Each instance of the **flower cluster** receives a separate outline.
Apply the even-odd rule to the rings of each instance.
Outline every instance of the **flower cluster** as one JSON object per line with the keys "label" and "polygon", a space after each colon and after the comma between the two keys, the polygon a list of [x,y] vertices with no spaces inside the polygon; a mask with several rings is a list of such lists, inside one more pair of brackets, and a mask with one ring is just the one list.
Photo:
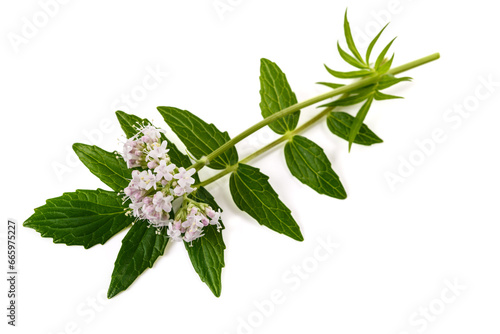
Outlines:
{"label": "flower cluster", "polygon": [[[136,135],[127,140],[124,146],[123,156],[129,168],[137,168],[132,171],[132,179],[129,184],[124,190],[125,195],[124,200],[131,200],[129,213],[138,219],[148,220],[150,224],[159,230],[164,227],[168,227],[167,233],[172,240],[182,240],[189,242],[203,236],[203,227],[211,224],[216,225],[220,230],[220,212],[215,212],[208,204],[198,203],[186,197],[195,190],[192,186],[195,181],[192,177],[196,170],[192,168],[188,170],[182,167],[178,167],[169,159],[166,139],[162,142],[160,130],[152,126],[143,126]],[[183,201],[173,220],[170,215],[173,209],[174,201],[179,198]]]}
{"label": "flower cluster", "polygon": [[221,228],[221,225],[219,221],[220,217],[220,210],[216,211],[206,204],[188,200],[189,204],[180,208],[177,213],[174,221],[169,223],[167,233],[172,240],[183,240],[187,242],[190,242],[202,236],[203,236],[203,227],[210,225],[216,225],[219,232]]}

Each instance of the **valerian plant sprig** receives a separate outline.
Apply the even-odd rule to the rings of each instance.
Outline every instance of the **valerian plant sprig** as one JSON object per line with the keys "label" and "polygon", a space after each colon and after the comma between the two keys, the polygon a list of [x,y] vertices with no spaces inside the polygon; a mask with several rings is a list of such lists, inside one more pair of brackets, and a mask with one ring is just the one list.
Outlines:
{"label": "valerian plant sprig", "polygon": [[[114,268],[108,293],[109,298],[128,288],[147,268],[151,268],[159,256],[163,255],[169,242],[178,241],[184,244],[196,272],[216,296],[220,296],[225,245],[222,236],[224,226],[221,218],[222,210],[205,187],[230,173],[229,190],[236,206],[266,227],[299,241],[305,239],[289,208],[282,202],[266,176],[258,168],[248,165],[251,160],[284,143],[284,155],[287,166],[293,176],[317,192],[338,199],[346,199],[347,193],[320,145],[299,134],[325,118],[328,129],[335,135],[347,141],[350,151],[353,143],[367,146],[383,142],[363,121],[374,101],[401,98],[381,91],[412,78],[395,76],[437,59],[440,54],[433,54],[393,68],[394,55],[386,57],[394,39],[385,46],[372,63],[370,59],[378,41],[386,27],[371,41],[363,58],[354,42],[346,12],[344,23],[346,50],[337,42],[337,48],[341,58],[355,70],[346,72],[334,70],[325,65],[327,71],[337,79],[357,79],[349,83],[319,82],[333,90],[299,103],[285,75],[277,64],[267,59],[261,59],[260,78],[260,108],[263,119],[233,138],[212,124],[208,123],[186,110],[172,107],[157,107],[165,121],[188,150],[184,153],[158,128],[148,120],[120,111],[115,113],[127,139],[121,153],[106,151],[98,147],[77,143],[72,147],[84,165],[112,190],[77,190],[49,200],[25,221],[24,225],[34,229],[55,242],[89,247],[104,243],[123,229],[130,228],[123,240]],[[265,126],[281,136],[276,140],[241,159],[234,145]],[[317,113],[299,126],[301,110],[324,101]],[[198,171],[205,167],[216,169],[219,173],[205,180],[199,180]],[[355,116],[336,109],[360,104]]]}

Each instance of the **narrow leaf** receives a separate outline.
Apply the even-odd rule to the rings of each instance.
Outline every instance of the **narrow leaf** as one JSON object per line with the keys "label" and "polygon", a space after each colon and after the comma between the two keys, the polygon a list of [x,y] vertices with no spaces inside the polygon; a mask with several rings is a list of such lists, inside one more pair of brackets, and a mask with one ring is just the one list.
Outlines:
{"label": "narrow leaf", "polygon": [[335,100],[331,102],[321,106],[322,107],[328,107],[347,106],[354,105],[360,103],[364,101],[372,94],[373,94],[373,88],[376,86],[371,86],[367,88],[366,89],[360,90],[358,94],[349,96]]}
{"label": "narrow leaf", "polygon": [[110,285],[108,291],[108,298],[112,298],[120,292],[125,290],[148,268],[152,268],[155,262],[159,256],[163,255],[169,238],[166,234],[166,229],[163,229],[158,235],[156,229],[150,225],[147,221],[139,220],[132,227],[122,241],[122,246],[117,257],[111,279]]}
{"label": "narrow leaf", "polygon": [[[158,107],[159,111],[168,125],[184,144],[194,157],[198,159],[209,154],[214,151],[225,143],[231,139],[227,132],[220,132],[215,125],[207,123],[188,111],[170,107]],[[224,169],[229,166],[236,164],[238,161],[238,156],[236,148],[232,147],[209,163],[208,167],[215,169]]]}
{"label": "narrow leaf", "polygon": [[[262,116],[265,118],[284,109],[297,103],[297,99],[288,82],[286,76],[276,64],[268,59],[262,58],[261,60],[260,75],[260,92],[261,98],[260,107]],[[284,134],[295,129],[298,123],[300,115],[300,110],[277,120],[269,124],[269,127],[275,132],[279,134]]]}
{"label": "narrow leaf", "polygon": [[344,199],[348,196],[338,176],[332,169],[330,161],[320,146],[308,139],[304,137],[296,135],[291,139],[287,143],[284,150],[287,165],[291,173],[300,181],[321,194],[340,199]]}
{"label": "narrow leaf", "polygon": [[326,69],[329,73],[335,77],[343,79],[356,78],[363,77],[372,74],[372,70],[364,70],[345,72],[336,71],[334,70],[329,68],[328,66],[324,65]]}
{"label": "narrow leaf", "polygon": [[366,55],[366,64],[370,64],[369,60],[372,51],[376,43],[381,35],[388,25],[390,23],[387,23],[375,37],[370,43],[367,50]]}
{"label": "narrow leaf", "polygon": [[378,70],[379,75],[380,74],[384,74],[387,73],[390,69],[392,65],[394,58],[394,53],[391,58],[387,61],[384,63],[382,63]]}
{"label": "narrow leaf", "polygon": [[346,85],[342,84],[333,83],[323,82],[317,82],[317,84],[323,85],[333,89],[335,89]]}
{"label": "narrow leaf", "polygon": [[122,157],[118,154],[106,151],[98,147],[79,143],[74,143],[73,149],[79,158],[87,168],[103,182],[115,191],[120,191],[127,187],[130,181],[132,170],[128,169],[126,164]]}
{"label": "narrow leaf", "polygon": [[405,77],[397,78],[390,74],[385,74],[381,79],[378,84],[377,89],[380,90],[386,89],[393,86],[394,85],[404,81],[410,81],[413,79],[410,77]]}
{"label": "narrow leaf", "polygon": [[349,48],[355,57],[362,63],[363,63],[363,59],[357,49],[354,42],[351,31],[349,22],[347,16],[347,9],[345,13],[344,24],[344,31],[347,44]]}
{"label": "narrow leaf", "polygon": [[[354,117],[347,113],[343,112],[331,112],[327,119],[327,125],[331,132],[336,135],[343,139],[348,140],[350,131]],[[374,144],[384,142],[378,136],[369,129],[367,125],[362,124],[353,142],[357,144],[368,146]]]}
{"label": "narrow leaf", "polygon": [[395,40],[397,38],[395,38],[388,43],[388,44],[382,51],[379,55],[374,66],[376,71],[377,70],[378,70],[384,59],[388,51]]}
{"label": "narrow leaf", "polygon": [[353,142],[357,135],[370,108],[373,101],[373,95],[371,95],[363,105],[358,112],[354,120],[351,125],[351,129],[349,135],[348,142],[349,140],[349,152],[350,150]]}
{"label": "narrow leaf", "polygon": [[397,99],[401,99],[404,97],[392,95],[382,93],[382,92],[377,91],[376,93],[375,91],[374,98],[376,100],[380,100]]}
{"label": "narrow leaf", "polygon": [[337,48],[340,55],[344,61],[353,66],[361,69],[365,69],[368,67],[367,66],[355,58],[350,55],[341,48],[339,43],[337,41]]}
{"label": "narrow leaf", "polygon": [[[223,240],[222,231],[217,231],[217,226],[210,225],[203,228],[204,236],[195,240],[191,243],[185,243],[192,265],[202,281],[206,283],[215,296],[220,297],[222,285],[221,282],[222,269],[225,265],[224,260],[224,251],[226,247]],[[213,197],[205,188],[201,187],[189,197],[199,202],[207,203],[216,211],[220,209]]]}
{"label": "narrow leaf", "polygon": [[77,190],[73,192],[65,193],[60,197],[48,199],[45,205],[35,209],[35,213],[24,222],[24,226],[34,229],[44,237],[51,237],[55,243],[63,243],[69,245],[79,245],[89,248],[97,244],[103,244],[113,236],[131,224],[134,219],[126,214],[121,198],[117,193],[98,189],[96,190]]}
{"label": "narrow leaf", "polygon": [[278,195],[271,186],[268,181],[269,177],[264,174],[257,168],[243,164],[239,164],[238,169],[230,175],[230,191],[237,207],[251,216],[261,224],[279,233],[281,233],[299,241],[303,241],[303,237],[297,224],[293,218],[289,209],[280,200]]}

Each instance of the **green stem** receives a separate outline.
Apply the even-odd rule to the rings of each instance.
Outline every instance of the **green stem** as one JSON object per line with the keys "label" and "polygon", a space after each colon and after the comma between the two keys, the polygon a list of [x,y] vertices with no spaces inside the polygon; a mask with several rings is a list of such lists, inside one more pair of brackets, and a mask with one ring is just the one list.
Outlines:
{"label": "green stem", "polygon": [[321,119],[334,109],[334,107],[328,107],[299,127],[292,131],[291,131],[258,150],[241,160],[236,164],[228,167],[221,172],[194,186],[197,187],[205,186],[215,181],[236,170],[239,164],[245,164],[282,143],[290,139],[294,136],[300,133]]}
{"label": "green stem", "polygon": [[[381,76],[380,74],[375,74],[377,75],[367,77],[348,85],[340,87],[331,91],[293,105],[282,110],[262,120],[233,138],[205,157],[198,161],[189,168],[194,168],[198,171],[206,165],[208,165],[210,161],[222,154],[234,146],[239,142],[255,132],[276,120],[307,107],[330,98],[343,94],[348,94],[353,90],[367,86],[374,83],[378,82]],[[395,75],[425,64],[438,59],[440,57],[439,53],[433,54],[394,68],[387,72],[387,74]]]}

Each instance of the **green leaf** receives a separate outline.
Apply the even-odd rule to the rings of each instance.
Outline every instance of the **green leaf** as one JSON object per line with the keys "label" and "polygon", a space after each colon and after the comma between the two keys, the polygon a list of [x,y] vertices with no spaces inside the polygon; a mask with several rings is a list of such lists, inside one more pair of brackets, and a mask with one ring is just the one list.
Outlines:
{"label": "green leaf", "polygon": [[351,128],[348,139],[349,143],[349,152],[350,150],[353,142],[357,135],[370,108],[373,101],[373,95],[371,95],[363,105],[358,112],[354,120],[351,125]]}
{"label": "green leaf", "polygon": [[388,43],[388,44],[379,55],[374,66],[376,70],[378,70],[384,59],[389,49],[395,40],[397,38],[395,38]]}
{"label": "green leaf", "polygon": [[373,48],[381,35],[388,25],[390,23],[387,23],[375,37],[370,43],[366,53],[366,62],[368,65],[370,64],[369,59]]}
{"label": "green leaf", "polygon": [[63,243],[69,245],[79,245],[89,248],[97,244],[103,244],[113,236],[131,224],[135,218],[127,216],[120,196],[114,192],[99,189],[95,190],[78,190],[66,193],[59,197],[47,200],[45,205],[35,209],[35,213],[24,222],[24,226],[34,229],[44,237],[53,238],[54,243]]}
{"label": "green leaf", "polygon": [[156,228],[150,226],[149,222],[142,220],[138,220],[132,227],[122,241],[122,246],[117,257],[111,279],[110,285],[108,291],[108,298],[112,298],[120,292],[125,290],[148,268],[152,268],[158,257],[164,254],[165,249],[169,239],[166,233],[166,229],[164,229],[158,234]]}
{"label": "green leaf", "polygon": [[[202,281],[206,283],[215,296],[220,297],[222,285],[221,282],[222,269],[225,265],[224,260],[224,250],[226,247],[223,240],[222,231],[217,231],[216,225],[209,225],[203,228],[204,236],[195,240],[191,243],[185,243],[192,265]],[[193,194],[189,197],[199,202],[207,203],[216,211],[220,209],[213,197],[205,188],[201,187]]]}
{"label": "green leaf", "polygon": [[354,95],[346,96],[348,97],[338,99],[326,104],[325,104],[320,107],[330,107],[345,106],[354,105],[362,102],[366,100],[373,92],[374,85],[371,85],[371,86],[359,91],[358,94]]}
{"label": "green leaf", "polygon": [[317,84],[323,85],[333,89],[335,89],[346,85],[342,84],[333,83],[323,82],[317,82]]}
{"label": "green leaf", "polygon": [[[343,139],[348,140],[350,131],[354,117],[347,113],[343,112],[331,112],[327,118],[327,125],[331,132],[336,135]],[[374,144],[384,142],[378,136],[369,129],[367,125],[362,124],[353,142],[357,144],[368,146]]]}
{"label": "green leaf", "polygon": [[343,79],[356,78],[363,77],[369,75],[373,73],[371,70],[364,70],[345,72],[336,71],[334,70],[329,68],[328,66],[324,65],[326,69],[329,73],[335,77]]}
{"label": "green leaf", "polygon": [[341,48],[339,42],[337,42],[337,48],[340,55],[344,61],[353,66],[361,69],[365,69],[368,67],[367,66],[355,58],[350,55]]}
{"label": "green leaf", "polygon": [[[297,99],[288,82],[286,76],[276,64],[268,59],[262,58],[261,60],[260,75],[260,94],[261,98],[260,107],[262,116],[266,118],[284,109],[297,103]],[[291,114],[281,118],[269,124],[269,127],[275,132],[279,134],[284,134],[295,129],[298,123],[300,115],[300,110]]]}
{"label": "green leaf", "polygon": [[397,78],[393,76],[395,75],[389,74],[385,74],[381,79],[378,84],[377,89],[380,90],[386,89],[393,86],[394,85],[404,81],[410,81],[413,79],[410,77],[405,77]]}
{"label": "green leaf", "polygon": [[384,63],[382,63],[378,70],[379,75],[380,74],[384,74],[387,73],[390,69],[392,65],[394,58],[394,53],[391,58],[387,61]]}
{"label": "green leaf", "polygon": [[392,95],[382,93],[378,91],[376,93],[375,91],[374,98],[376,100],[380,100],[397,99],[402,99],[403,97]]}
{"label": "green leaf", "polygon": [[[207,123],[188,111],[170,107],[158,107],[159,111],[168,125],[180,139],[195,158],[199,159],[211,153],[231,139],[227,132],[222,132],[215,127],[215,125]],[[208,163],[208,167],[215,169],[224,169],[229,166],[236,164],[238,161],[238,155],[235,147],[233,147]]]}
{"label": "green leaf", "polygon": [[130,184],[132,170],[128,168],[122,157],[118,154],[106,151],[98,147],[79,143],[74,143],[73,149],[79,158],[92,174],[96,175],[100,180],[112,189],[119,192]]}
{"label": "green leaf", "polygon": [[280,200],[278,195],[271,186],[268,181],[269,177],[264,174],[257,168],[243,164],[239,164],[238,169],[230,175],[230,191],[237,207],[251,216],[261,224],[279,233],[281,233],[299,241],[303,241],[303,237],[297,224],[293,218],[289,209]]}
{"label": "green leaf", "polygon": [[127,138],[130,138],[137,134],[138,128],[144,125],[153,125],[146,119],[144,119],[132,114],[128,114],[122,111],[116,111],[116,115],[121,127],[125,134]]}
{"label": "green leaf", "polygon": [[345,11],[344,26],[344,32],[347,44],[349,48],[355,57],[362,63],[363,63],[363,59],[357,49],[354,42],[351,31],[349,22],[347,16],[347,10]]}
{"label": "green leaf", "polygon": [[285,150],[284,149],[286,162],[291,173],[300,181],[321,194],[340,199],[345,199],[347,195],[338,176],[333,170],[329,160],[322,148],[312,141],[304,137],[296,135],[286,143]]}

